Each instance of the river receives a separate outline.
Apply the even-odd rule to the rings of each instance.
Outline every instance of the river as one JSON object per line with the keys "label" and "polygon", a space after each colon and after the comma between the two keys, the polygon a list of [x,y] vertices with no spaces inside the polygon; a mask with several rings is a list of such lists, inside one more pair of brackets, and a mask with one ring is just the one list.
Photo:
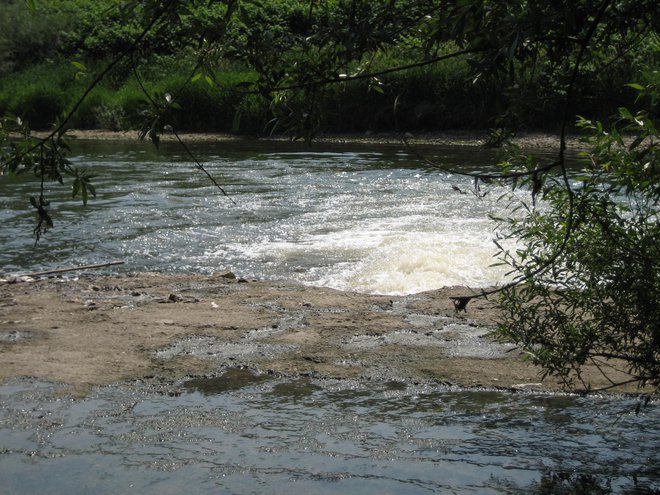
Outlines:
{"label": "river", "polygon": [[[159,387],[138,382],[94,388],[85,399],[72,398],[58,385],[23,379],[0,385],[0,492],[9,494],[136,493],[337,494],[341,493],[566,494],[648,494],[660,492],[659,403],[652,402],[635,415],[637,399],[617,396],[580,397],[571,395],[475,390],[397,382],[360,382],[258,377],[245,370],[226,370],[219,376]],[[505,190],[492,185],[482,200],[471,194],[471,180],[426,168],[398,146],[339,147],[245,142],[192,145],[193,152],[231,197],[226,199],[174,144],[164,143],[160,150],[138,143],[95,143],[80,141],[72,161],[93,171],[98,194],[85,208],[70,198],[70,189],[48,185],[55,225],[35,247],[31,232],[35,222],[26,200],[39,186],[27,176],[0,180],[0,268],[13,273],[119,260],[127,262],[105,272],[152,271],[207,273],[230,270],[243,277],[271,279],[382,294],[408,294],[449,285],[485,286],[503,281],[505,270],[493,267],[493,225],[487,216],[504,211],[497,199]],[[473,171],[492,167],[494,153],[470,148],[432,148],[426,152],[445,165]]]}
{"label": "river", "polygon": [[140,494],[218,493],[237,494],[510,494],[651,495],[660,490],[658,433],[660,426],[657,403],[635,412],[636,400],[604,396],[592,397],[452,389],[399,383],[357,383],[346,381],[285,380],[252,376],[245,370],[229,370],[222,378],[191,380],[175,393],[134,384],[100,387],[83,400],[73,400],[51,385],[25,380],[0,387],[0,481],[3,494],[135,493]]}
{"label": "river", "polygon": [[[297,143],[236,142],[192,145],[193,152],[230,196],[226,198],[174,143],[164,143],[158,151],[146,143],[80,142],[75,144],[74,164],[93,173],[97,194],[85,208],[70,196],[70,185],[46,184],[55,226],[35,245],[31,235],[35,220],[27,198],[38,193],[38,182],[27,176],[0,181],[0,243],[5,247],[0,254],[0,266],[6,274],[119,260],[127,262],[122,270],[178,271],[200,273],[230,270],[246,278],[275,279],[371,293],[406,294],[450,285],[486,286],[502,281],[506,269],[493,267],[493,224],[487,215],[502,213],[503,205],[496,200],[505,190],[491,185],[483,200],[473,196],[471,179],[442,172],[427,167],[399,146],[340,147],[322,146],[307,148]],[[426,149],[429,156],[446,166],[471,171],[493,169],[495,153],[475,148],[446,147]]]}

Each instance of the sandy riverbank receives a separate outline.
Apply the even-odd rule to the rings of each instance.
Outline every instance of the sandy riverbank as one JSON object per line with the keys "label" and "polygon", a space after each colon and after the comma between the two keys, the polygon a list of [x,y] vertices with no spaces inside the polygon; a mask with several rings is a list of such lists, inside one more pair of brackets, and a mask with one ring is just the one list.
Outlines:
{"label": "sandy riverbank", "polygon": [[[494,328],[497,312],[491,303],[479,299],[470,303],[466,313],[456,313],[449,296],[467,293],[465,288],[448,288],[402,297],[366,295],[318,288],[261,281],[242,281],[219,276],[143,274],[110,277],[50,278],[28,282],[0,283],[0,382],[22,375],[71,384],[82,393],[90,386],[135,379],[174,383],[187,377],[219,374],[229,368],[239,367],[280,376],[309,376],[321,378],[371,380],[398,380],[408,383],[436,382],[468,386],[557,389],[558,384],[549,378],[541,383],[540,370],[525,362],[512,345],[496,343],[489,334]],[[584,374],[596,388],[607,384],[594,369]]]}
{"label": "sandy riverbank", "polygon": [[[475,147],[482,146],[488,141],[488,133],[484,131],[471,131],[455,131],[409,134],[407,138],[411,144],[438,146],[464,146]],[[395,133],[364,133],[362,134],[323,134],[316,137],[313,142],[321,144],[394,144],[402,144],[402,135]],[[180,133],[179,137],[186,143],[209,142],[248,141],[257,139],[261,141],[289,141],[284,137],[256,137],[214,133]],[[518,134],[513,141],[524,149],[542,149],[547,150],[559,147],[559,135],[555,134],[536,132],[528,132]],[[100,129],[94,130],[79,130],[73,129],[68,131],[68,135],[78,139],[93,140],[134,141],[138,140],[138,131],[112,131]],[[569,149],[576,149],[581,147],[578,136],[571,135],[567,139],[567,145]],[[175,135],[171,133],[164,133],[160,136],[162,141],[176,141]],[[41,137],[48,134],[44,132],[38,132],[33,135]]]}

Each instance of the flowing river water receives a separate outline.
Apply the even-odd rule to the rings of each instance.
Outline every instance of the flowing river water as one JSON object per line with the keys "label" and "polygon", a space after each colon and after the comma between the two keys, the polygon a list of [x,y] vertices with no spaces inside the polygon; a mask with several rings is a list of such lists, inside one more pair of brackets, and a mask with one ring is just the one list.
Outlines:
{"label": "flowing river water", "polygon": [[[525,493],[647,494],[660,492],[660,415],[657,401],[636,412],[637,399],[617,396],[590,396],[475,390],[397,382],[340,382],[255,376],[246,370],[227,370],[222,376],[160,387],[136,382],[96,388],[84,399],[70,398],[65,387],[22,378],[0,386],[0,494],[125,493],[301,493],[415,494],[420,493]],[[25,201],[39,186],[25,177],[0,181],[0,268],[13,273],[119,260],[127,264],[106,271],[179,271],[205,273],[228,270],[247,278],[264,278],[380,294],[407,294],[448,285],[486,286],[504,280],[505,269],[493,267],[493,226],[487,215],[502,213],[506,205],[496,200],[505,190],[492,185],[482,200],[470,194],[471,180],[426,168],[397,146],[303,148],[285,143],[264,145],[250,142],[193,145],[193,150],[232,199],[226,199],[175,145],[165,143],[160,151],[138,144],[79,142],[73,161],[96,174],[97,197],[84,209],[65,189],[49,186],[55,227],[35,246],[30,234],[34,221]],[[481,170],[494,162],[494,154],[474,149],[436,148],[426,150],[442,163],[467,170]]]}
{"label": "flowing river water", "polygon": [[465,494],[652,494],[659,489],[658,433],[660,425],[656,403],[635,414],[636,400],[617,397],[587,397],[451,389],[390,382],[368,383],[314,381],[304,378],[292,381],[255,377],[242,370],[229,370],[224,377],[190,380],[180,391],[167,393],[130,384],[99,388],[82,401],[60,396],[52,385],[22,381],[0,387],[0,490],[6,494],[134,493],[143,494],[215,493],[240,494],[419,494],[442,493]]}
{"label": "flowing river water", "polygon": [[[35,215],[29,210],[28,196],[38,194],[38,183],[25,177],[0,183],[1,203],[0,264],[5,272],[121,260],[132,270],[207,272],[231,270],[241,276],[284,280],[371,293],[405,294],[451,285],[485,286],[502,280],[505,270],[488,267],[494,262],[493,226],[487,215],[501,213],[503,207],[496,200],[504,190],[493,186],[483,201],[471,194],[472,180],[426,168],[398,146],[307,149],[287,143],[276,144],[238,143],[193,146],[194,152],[232,199],[225,198],[174,144],[165,143],[159,153],[145,144],[79,143],[73,162],[92,171],[98,194],[85,209],[70,197],[70,188],[47,184],[55,226],[35,248],[31,233]],[[430,155],[445,165],[475,171],[493,164],[495,154],[472,148],[441,148]]]}

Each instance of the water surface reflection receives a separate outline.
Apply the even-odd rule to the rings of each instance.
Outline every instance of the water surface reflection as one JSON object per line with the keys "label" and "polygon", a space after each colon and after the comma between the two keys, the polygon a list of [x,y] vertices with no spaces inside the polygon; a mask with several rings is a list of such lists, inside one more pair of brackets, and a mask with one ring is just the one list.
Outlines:
{"label": "water surface reflection", "polygon": [[84,492],[90,486],[94,493],[269,493],[397,493],[567,493],[566,486],[582,487],[580,493],[649,493],[660,488],[657,438],[660,425],[657,403],[645,408],[639,416],[634,415],[635,400],[613,397],[583,397],[463,390],[384,383],[317,382],[306,378],[292,381],[254,375],[241,369],[203,383],[200,379],[189,382],[174,394],[144,386],[98,388],[87,400],[75,401],[57,395],[49,385],[20,382],[1,387],[0,478],[5,493],[38,493],[48,486],[48,493]]}

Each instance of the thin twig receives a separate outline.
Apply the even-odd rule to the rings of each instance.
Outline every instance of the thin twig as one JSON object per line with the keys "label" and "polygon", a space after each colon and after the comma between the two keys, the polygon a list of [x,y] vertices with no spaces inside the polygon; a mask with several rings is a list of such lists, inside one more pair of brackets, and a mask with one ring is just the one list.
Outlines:
{"label": "thin twig", "polygon": [[76,267],[63,268],[44,271],[27,273],[16,276],[18,277],[35,277],[59,273],[63,273],[67,272],[101,268],[111,266],[120,265],[126,263],[123,261],[112,261],[114,262],[109,262],[97,264],[84,265]]}
{"label": "thin twig", "polygon": [[[395,73],[431,65],[436,63],[470,54],[479,53],[490,50],[485,48],[478,49],[465,49],[418,62],[389,68],[378,71],[351,75],[347,75],[343,77],[327,78],[320,80],[282,86],[275,86],[268,89],[269,92],[286,91],[327,85],[367,79],[371,79],[391,73]],[[236,93],[245,94],[262,94],[262,92],[257,90],[250,90],[248,91],[236,91]]]}
{"label": "thin twig", "polygon": [[227,199],[235,205],[237,204],[227,193],[219,184],[215,179],[197,159],[184,142],[180,137],[178,133],[172,128],[173,133],[179,143],[185,151],[194,162],[197,168],[205,174],[222,193]]}
{"label": "thin twig", "polygon": [[435,162],[416,150],[409,142],[409,138],[404,135],[400,138],[407,149],[416,157],[422,160],[428,165],[434,168],[447,173],[483,180],[508,180],[525,177],[540,173],[545,173],[560,165],[560,161],[556,161],[530,171],[526,171],[503,173],[484,173],[466,172],[441,165]]}

